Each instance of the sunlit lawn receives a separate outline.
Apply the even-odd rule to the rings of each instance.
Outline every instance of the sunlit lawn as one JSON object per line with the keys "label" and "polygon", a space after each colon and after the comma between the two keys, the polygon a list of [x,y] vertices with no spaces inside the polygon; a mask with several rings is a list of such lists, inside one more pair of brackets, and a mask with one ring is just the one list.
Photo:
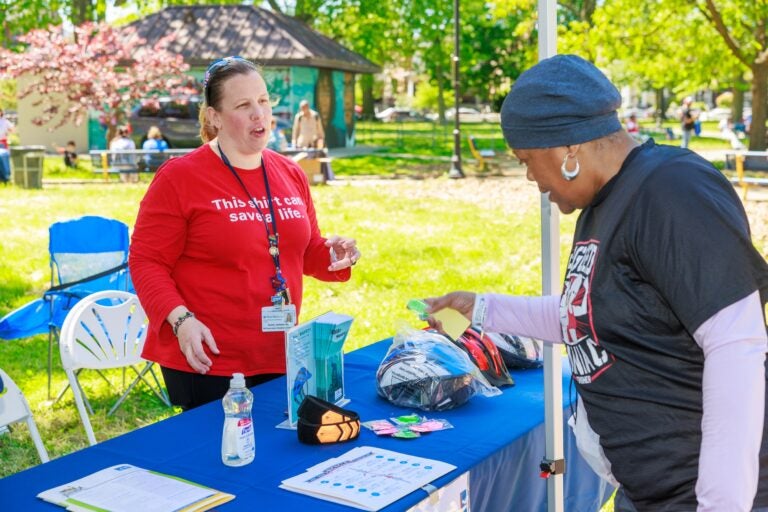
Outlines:
{"label": "sunlit lawn", "polygon": [[[340,177],[362,176],[428,178],[419,180],[407,179],[365,186],[348,184],[313,188],[313,194],[323,232],[355,236],[364,256],[350,283],[332,285],[306,280],[303,317],[308,318],[329,310],[351,314],[356,318],[346,347],[347,351],[392,336],[402,324],[414,324],[414,317],[403,307],[409,298],[429,296],[457,289],[528,294],[539,294],[541,273],[538,196],[500,198],[483,196],[493,187],[461,185],[445,178],[453,148],[452,127],[426,123],[358,123],[357,144],[382,148],[374,154],[333,160],[333,171]],[[46,158],[44,179],[59,181],[97,181],[91,184],[69,185],[48,184],[41,190],[24,190],[13,187],[0,187],[0,316],[38,296],[49,286],[47,227],[54,221],[93,213],[118,219],[132,227],[139,204],[151,176],[144,176],[138,185],[119,184],[113,176],[105,184],[86,156],[77,170],[65,169],[60,156]],[[47,448],[53,459],[88,445],[70,393],[56,406],[47,401],[47,336],[37,337],[0,343],[0,365],[20,386],[30,402]],[[92,420],[98,441],[106,439],[175,414],[146,392],[134,392],[114,416],[107,418],[104,413],[117,396],[98,378],[84,378],[86,390],[97,412]],[[10,434],[0,436],[0,478],[38,463],[38,459],[25,427],[18,427]],[[462,156],[467,174],[475,173],[465,136],[475,134],[481,146],[506,155],[507,165],[514,166],[515,159],[507,155],[498,125],[484,124],[463,126]],[[728,148],[724,140],[714,138],[694,138],[692,148]],[[566,257],[573,217],[563,217],[561,259]],[[55,352],[54,391],[66,382]],[[505,207],[517,201],[528,201],[526,208],[511,215]],[[659,143],[680,143],[658,139]],[[117,381],[120,373],[111,375]]]}

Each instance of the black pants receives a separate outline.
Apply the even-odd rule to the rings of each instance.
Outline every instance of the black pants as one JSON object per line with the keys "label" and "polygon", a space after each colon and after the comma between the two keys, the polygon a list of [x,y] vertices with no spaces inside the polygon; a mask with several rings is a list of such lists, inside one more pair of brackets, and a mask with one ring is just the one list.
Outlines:
{"label": "black pants", "polygon": [[[167,390],[172,404],[181,408],[185,411],[213,401],[222,399],[230,385],[231,377],[207,375],[176,370],[160,366]],[[251,387],[281,376],[281,374],[260,374],[246,377],[246,386]]]}

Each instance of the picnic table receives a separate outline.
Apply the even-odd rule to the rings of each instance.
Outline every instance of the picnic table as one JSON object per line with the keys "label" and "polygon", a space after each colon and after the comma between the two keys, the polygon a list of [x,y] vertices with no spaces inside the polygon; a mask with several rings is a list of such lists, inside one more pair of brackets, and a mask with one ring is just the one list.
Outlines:
{"label": "picnic table", "polygon": [[[768,151],[732,151],[726,153],[726,169],[735,170],[737,176],[730,178],[731,182],[740,186],[743,192],[743,199],[746,200],[749,187],[753,185],[768,185]],[[745,172],[751,172],[749,176],[745,175]]]}

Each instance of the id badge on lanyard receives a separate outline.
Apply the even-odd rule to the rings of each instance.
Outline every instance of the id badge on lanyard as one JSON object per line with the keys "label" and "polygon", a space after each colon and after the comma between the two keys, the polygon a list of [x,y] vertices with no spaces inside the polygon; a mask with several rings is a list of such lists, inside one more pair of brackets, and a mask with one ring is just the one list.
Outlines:
{"label": "id badge on lanyard", "polygon": [[286,305],[281,305],[265,307],[262,308],[262,332],[274,332],[285,331],[296,325],[296,309],[294,304],[288,304]]}

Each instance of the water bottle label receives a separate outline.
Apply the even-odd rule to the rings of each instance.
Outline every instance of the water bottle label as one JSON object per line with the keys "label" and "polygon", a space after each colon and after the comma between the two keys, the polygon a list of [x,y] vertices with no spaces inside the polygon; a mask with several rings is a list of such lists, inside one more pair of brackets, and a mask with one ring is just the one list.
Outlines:
{"label": "water bottle label", "polygon": [[239,458],[251,458],[255,452],[255,443],[252,422],[251,418],[240,418],[238,422],[237,451]]}

